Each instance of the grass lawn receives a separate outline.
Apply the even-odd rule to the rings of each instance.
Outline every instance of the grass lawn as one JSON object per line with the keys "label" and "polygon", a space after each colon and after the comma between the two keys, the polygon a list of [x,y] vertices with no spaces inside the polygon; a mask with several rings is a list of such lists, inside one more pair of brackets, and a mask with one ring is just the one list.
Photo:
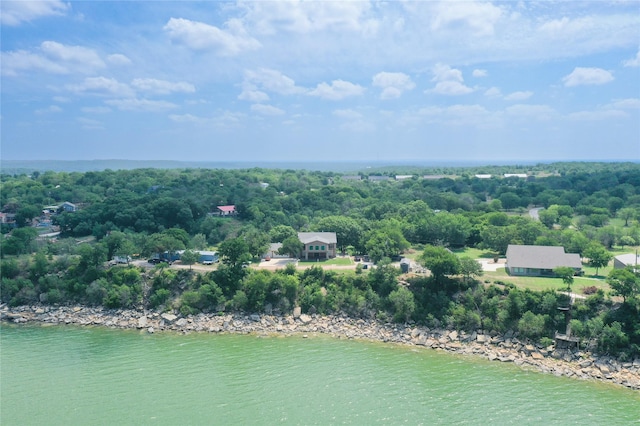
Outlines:
{"label": "grass lawn", "polygon": [[496,254],[495,252],[488,250],[483,250],[471,247],[467,247],[463,248],[459,248],[450,250],[459,257],[469,257],[473,259],[493,259]]}
{"label": "grass lawn", "polygon": [[[479,279],[484,280],[490,280],[493,284],[496,280],[511,283],[520,288],[527,288],[538,291],[550,289],[561,290],[565,290],[566,286],[560,278],[546,277],[531,277],[511,276],[507,274],[505,268],[500,268],[496,271],[485,271],[483,276]],[[582,294],[582,290],[586,287],[594,286],[605,291],[609,290],[608,284],[602,279],[592,278],[588,276],[582,277],[575,277],[571,288],[574,293]]]}
{"label": "grass lawn", "polygon": [[351,258],[333,258],[335,259],[323,260],[319,261],[313,260],[300,260],[299,263],[302,264],[318,264],[319,266],[332,265],[346,266],[355,264]]}

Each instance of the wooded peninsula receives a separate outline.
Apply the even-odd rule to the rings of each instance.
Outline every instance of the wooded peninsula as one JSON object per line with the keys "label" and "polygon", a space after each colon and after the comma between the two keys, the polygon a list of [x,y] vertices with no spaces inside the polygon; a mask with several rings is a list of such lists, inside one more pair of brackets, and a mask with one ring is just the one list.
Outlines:
{"label": "wooded peninsula", "polygon": [[[1,303],[6,306],[37,305],[62,306],[76,304],[113,309],[151,310],[186,317],[202,313],[224,315],[235,312],[278,314],[337,314],[357,318],[457,330],[461,332],[510,333],[541,347],[557,344],[559,336],[583,349],[628,360],[640,357],[640,270],[637,266],[640,243],[640,163],[574,163],[515,166],[454,167],[380,167],[344,172],[262,168],[222,169],[193,168],[110,170],[79,172],[48,171],[2,174],[0,190]],[[577,258],[577,264],[550,264],[543,251],[557,252]],[[524,250],[523,260],[532,264],[516,264],[515,250]],[[300,235],[316,235],[315,246],[304,241]],[[203,253],[212,253],[212,259],[204,261]],[[327,235],[336,235],[334,240],[321,240]]]}

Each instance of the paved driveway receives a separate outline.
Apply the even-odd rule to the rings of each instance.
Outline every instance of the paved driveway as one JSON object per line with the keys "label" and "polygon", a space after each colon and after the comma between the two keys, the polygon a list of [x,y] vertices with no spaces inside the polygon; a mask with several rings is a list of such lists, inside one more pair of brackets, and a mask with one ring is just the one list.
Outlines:
{"label": "paved driveway", "polygon": [[495,271],[500,268],[505,268],[506,260],[507,259],[499,259],[497,263],[494,263],[493,259],[477,259],[477,260],[482,266],[483,271]]}

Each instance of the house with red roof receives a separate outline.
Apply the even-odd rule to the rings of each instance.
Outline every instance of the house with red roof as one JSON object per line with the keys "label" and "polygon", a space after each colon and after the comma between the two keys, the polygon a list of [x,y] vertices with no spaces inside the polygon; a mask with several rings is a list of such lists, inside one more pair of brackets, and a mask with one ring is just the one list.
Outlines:
{"label": "house with red roof", "polygon": [[223,206],[217,206],[217,212],[219,216],[233,216],[237,215],[237,213],[235,205],[227,205]]}

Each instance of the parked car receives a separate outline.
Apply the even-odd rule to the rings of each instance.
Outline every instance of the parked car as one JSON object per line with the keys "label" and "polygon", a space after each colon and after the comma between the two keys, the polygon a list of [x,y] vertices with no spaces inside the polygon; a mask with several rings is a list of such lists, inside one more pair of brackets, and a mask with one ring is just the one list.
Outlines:
{"label": "parked car", "polygon": [[150,258],[149,260],[148,258],[148,263],[153,264],[158,264],[162,262],[168,262],[164,259],[156,258]]}

